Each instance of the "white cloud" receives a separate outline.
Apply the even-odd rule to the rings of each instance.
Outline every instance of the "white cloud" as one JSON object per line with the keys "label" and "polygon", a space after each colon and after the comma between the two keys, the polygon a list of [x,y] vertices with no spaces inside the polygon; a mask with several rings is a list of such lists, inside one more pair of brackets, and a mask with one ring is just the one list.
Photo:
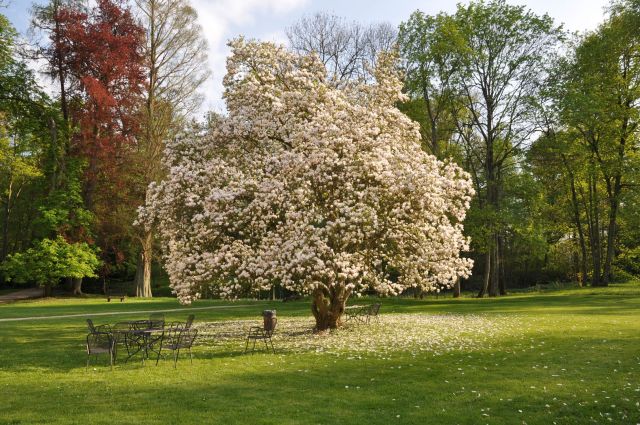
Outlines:
{"label": "white cloud", "polygon": [[[221,112],[225,109],[222,99],[222,80],[225,73],[225,60],[230,51],[226,45],[228,39],[243,33],[235,30],[239,27],[248,28],[256,25],[258,18],[268,19],[285,15],[307,4],[308,0],[191,0],[194,8],[198,11],[200,23],[209,46],[209,62],[213,75],[204,88],[206,97],[204,109]],[[283,38],[282,33],[272,32],[264,39],[271,39],[271,36],[279,41]]]}

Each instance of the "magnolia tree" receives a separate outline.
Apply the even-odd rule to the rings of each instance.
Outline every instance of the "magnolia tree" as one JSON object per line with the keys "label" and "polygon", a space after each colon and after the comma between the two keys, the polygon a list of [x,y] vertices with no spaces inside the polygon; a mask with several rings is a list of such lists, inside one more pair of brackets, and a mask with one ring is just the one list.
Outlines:
{"label": "magnolia tree", "polygon": [[461,226],[473,192],[468,175],[454,164],[441,162],[420,149],[419,128],[393,105],[404,98],[393,55],[385,55],[377,64],[375,84],[355,83],[338,90],[326,78],[327,72],[317,57],[296,55],[282,46],[239,39],[232,42],[224,85],[229,115],[220,119],[208,134],[181,138],[168,146],[166,162],[170,171],[166,180],[152,187],[146,206],[139,211],[140,224],[157,225],[165,246],[165,263],[174,290],[182,304],[197,299],[205,286],[228,298],[251,289],[267,290],[277,283],[292,291],[311,294],[317,331],[338,327],[348,298],[370,288],[383,295],[395,295],[410,287],[435,292],[470,274],[472,260],[460,257],[460,252],[469,248]]}

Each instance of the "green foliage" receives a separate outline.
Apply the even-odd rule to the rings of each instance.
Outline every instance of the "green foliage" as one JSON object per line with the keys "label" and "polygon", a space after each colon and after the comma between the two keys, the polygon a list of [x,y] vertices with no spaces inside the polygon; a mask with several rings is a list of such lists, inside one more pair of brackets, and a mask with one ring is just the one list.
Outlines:
{"label": "green foliage", "polygon": [[2,266],[2,270],[8,279],[21,283],[36,283],[40,285],[56,285],[63,278],[97,277],[95,270],[99,267],[100,263],[95,251],[87,243],[69,243],[59,236],[55,239],[44,239],[28,250],[9,256]]}
{"label": "green foliage", "polygon": [[403,58],[406,73],[405,88],[410,97],[409,101],[399,105],[400,109],[420,124],[423,146],[426,150],[440,158],[452,157],[452,138],[456,128],[455,116],[459,111],[458,91],[454,83],[455,74],[460,66],[461,53],[464,49],[463,40],[453,17],[443,13],[431,17],[419,11],[415,11],[406,22],[401,23],[398,36],[398,46]]}
{"label": "green foliage", "polygon": [[40,215],[37,221],[38,230],[45,237],[58,234],[78,240],[90,240],[92,236],[89,232],[95,220],[94,214],[85,208],[82,196],[82,187],[81,178],[84,167],[83,161],[68,159],[64,179],[42,202],[39,208]]}
{"label": "green foliage", "polygon": [[640,245],[630,248],[624,248],[617,257],[616,264],[619,269],[627,273],[632,276],[640,276]]}

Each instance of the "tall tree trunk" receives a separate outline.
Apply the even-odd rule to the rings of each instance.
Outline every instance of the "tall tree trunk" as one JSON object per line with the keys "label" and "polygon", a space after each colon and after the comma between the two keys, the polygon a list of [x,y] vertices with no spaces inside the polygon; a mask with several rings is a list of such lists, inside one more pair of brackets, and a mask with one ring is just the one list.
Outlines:
{"label": "tall tree trunk", "polygon": [[137,266],[135,279],[136,287],[136,297],[152,297],[151,280],[151,272],[153,249],[153,233],[150,231],[145,231],[145,234],[141,240],[141,250]]}
{"label": "tall tree trunk", "polygon": [[502,237],[499,237],[498,242],[498,252],[499,254],[498,259],[499,287],[499,294],[502,296],[507,295],[505,273],[504,248],[504,241]]}
{"label": "tall tree trunk", "polygon": [[59,162],[58,153],[58,146],[57,127],[55,119],[51,117],[48,122],[51,140],[51,156],[52,166],[48,191],[48,194],[50,197],[58,186],[58,160]]}
{"label": "tall tree trunk", "polygon": [[615,175],[612,191],[609,197],[609,220],[607,230],[607,248],[603,272],[602,285],[607,286],[611,279],[612,275],[612,266],[615,253],[615,245],[617,229],[617,215],[620,203],[619,199],[622,186],[621,181],[621,174]]}
{"label": "tall tree trunk", "polygon": [[593,268],[592,279],[592,286],[596,287],[601,285],[601,241],[600,234],[599,211],[599,206],[597,190],[597,184],[595,176],[590,176],[589,189],[589,200],[591,212],[591,218],[592,222],[590,228],[590,237]]}
{"label": "tall tree trunk", "polygon": [[458,277],[455,282],[454,287],[453,297],[455,298],[459,298],[461,295],[461,281],[460,277]]}
{"label": "tall tree trunk", "polygon": [[497,236],[494,239],[494,245],[492,248],[493,253],[491,259],[491,273],[489,289],[489,296],[494,297],[498,296],[499,276],[499,260],[498,251]]}
{"label": "tall tree trunk", "polygon": [[11,209],[12,190],[13,182],[11,174],[9,177],[9,184],[6,193],[6,198],[5,205],[3,209],[2,236],[2,246],[0,254],[0,262],[4,260],[8,255],[9,237],[9,221]]}
{"label": "tall tree trunk", "polygon": [[485,256],[485,266],[483,278],[483,285],[480,291],[476,297],[481,298],[488,292],[489,282],[491,273],[491,250],[489,249]]}
{"label": "tall tree trunk", "polygon": [[83,279],[81,278],[75,278],[72,280],[73,286],[72,294],[75,295],[83,295],[82,289],[82,285]]}
{"label": "tall tree trunk", "polygon": [[341,325],[341,318],[344,312],[345,306],[351,292],[343,286],[339,285],[328,287],[322,284],[313,291],[312,312],[316,321],[315,331],[319,332],[331,329],[335,329]]}
{"label": "tall tree trunk", "polygon": [[579,280],[580,286],[586,284],[588,278],[587,261],[587,250],[583,228],[580,216],[579,204],[575,182],[575,177],[564,154],[562,154],[563,163],[569,174],[572,205],[572,209],[575,227],[578,235],[581,257],[581,265],[580,263],[581,276]]}
{"label": "tall tree trunk", "polygon": [[50,297],[52,293],[52,285],[50,284],[46,284],[44,285],[43,296],[46,297]]}

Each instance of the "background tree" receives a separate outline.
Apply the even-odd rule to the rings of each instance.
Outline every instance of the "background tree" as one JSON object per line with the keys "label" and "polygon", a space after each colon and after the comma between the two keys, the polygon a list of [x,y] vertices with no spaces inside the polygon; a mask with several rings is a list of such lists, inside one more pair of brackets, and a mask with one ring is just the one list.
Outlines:
{"label": "background tree", "polygon": [[247,42],[234,40],[225,83],[229,114],[210,137],[184,139],[170,146],[168,159],[171,170],[168,178],[155,187],[149,203],[141,212],[140,220],[157,222],[166,248],[166,265],[173,287],[182,302],[190,302],[211,284],[225,297],[278,283],[288,289],[312,294],[312,309],[318,331],[338,327],[347,299],[369,288],[383,294],[394,295],[409,287],[430,290],[451,286],[459,276],[468,276],[472,262],[459,256],[469,242],[462,234],[462,223],[473,190],[466,174],[454,164],[445,164],[421,150],[417,127],[393,105],[404,97],[392,57],[380,56],[375,73],[376,83],[354,85],[344,92],[325,80],[326,69],[316,56],[300,56],[270,43]]}
{"label": "background tree", "polygon": [[373,68],[378,54],[393,49],[396,40],[397,30],[391,25],[387,23],[382,23],[365,26],[356,22],[352,22],[328,13],[320,12],[313,15],[304,17],[286,30],[291,49],[300,54],[316,53],[327,69],[327,77],[337,85],[341,85],[348,81],[359,79],[371,79],[372,75],[369,70]]}
{"label": "background tree", "polygon": [[[135,0],[141,22],[146,32],[146,41],[144,53],[145,61],[144,67],[148,82],[144,92],[144,104],[135,154],[132,158],[131,165],[132,186],[135,193],[135,206],[144,204],[149,184],[160,180],[166,173],[162,163],[162,156],[167,141],[173,138],[184,125],[188,117],[196,112],[202,101],[202,97],[198,90],[208,78],[206,47],[201,28],[197,22],[197,14],[187,0]],[[153,229],[141,227],[134,234],[141,244],[135,279],[137,296],[151,297],[151,270],[153,254]],[[134,211],[130,211],[132,217],[127,220],[133,221]]]}
{"label": "background tree", "polygon": [[85,243],[69,243],[59,236],[55,239],[44,239],[24,252],[12,254],[3,265],[2,270],[10,279],[20,283],[35,283],[45,288],[45,296],[50,296],[52,287],[58,285],[63,278],[81,279],[85,277],[96,277],[96,271],[100,262],[95,252]]}
{"label": "background tree", "polygon": [[535,119],[540,88],[539,82],[544,79],[548,59],[557,47],[561,36],[560,30],[548,15],[539,16],[521,6],[512,6],[501,0],[486,3],[480,2],[459,7],[454,17],[458,30],[454,32],[456,39],[462,37],[463,42],[458,54],[460,66],[455,77],[458,92],[461,93],[464,114],[457,117],[458,132],[469,153],[476,157],[481,168],[477,172],[478,194],[483,201],[481,207],[487,220],[483,225],[491,230],[485,243],[486,251],[484,265],[486,279],[479,295],[505,293],[504,281],[500,279],[500,257],[501,247],[504,243],[504,231],[501,218],[505,176],[509,167],[514,167],[525,146],[538,130]]}
{"label": "background tree", "polygon": [[[579,157],[589,165],[588,202],[588,219],[592,256],[592,286],[608,285],[612,277],[612,268],[614,263],[618,230],[618,217],[624,192],[629,188],[638,165],[637,156],[639,107],[640,103],[640,62],[638,58],[640,51],[640,13],[633,2],[620,2],[613,5],[609,19],[595,31],[587,35],[581,40],[563,73],[562,86],[557,96],[561,123],[573,136],[571,140],[583,154]],[[605,208],[601,210],[599,198],[602,189]]]}
{"label": "background tree", "polygon": [[[129,9],[120,2],[108,0],[99,0],[95,6],[87,10],[69,5],[61,5],[52,17],[59,32],[50,34],[55,47],[50,58],[51,63],[56,64],[56,52],[63,52],[65,79],[73,82],[66,91],[70,119],[75,130],[70,136],[69,155],[83,161],[86,165],[82,179],[82,195],[85,207],[95,215],[94,233],[107,268],[123,261],[131,224],[123,219],[122,211],[127,209],[130,201],[124,164],[131,153],[137,130],[137,118],[144,82],[142,46],[145,32],[135,21]],[[80,241],[79,234],[73,238]]]}
{"label": "background tree", "polygon": [[398,38],[398,44],[403,60],[405,72],[405,89],[410,99],[401,108],[413,119],[421,124],[421,130],[426,150],[440,158],[450,157],[455,151],[452,145],[456,128],[454,118],[459,107],[460,96],[454,83],[454,76],[461,64],[459,54],[463,41],[454,20],[450,15],[441,14],[432,17],[416,10],[407,22],[401,23]]}

